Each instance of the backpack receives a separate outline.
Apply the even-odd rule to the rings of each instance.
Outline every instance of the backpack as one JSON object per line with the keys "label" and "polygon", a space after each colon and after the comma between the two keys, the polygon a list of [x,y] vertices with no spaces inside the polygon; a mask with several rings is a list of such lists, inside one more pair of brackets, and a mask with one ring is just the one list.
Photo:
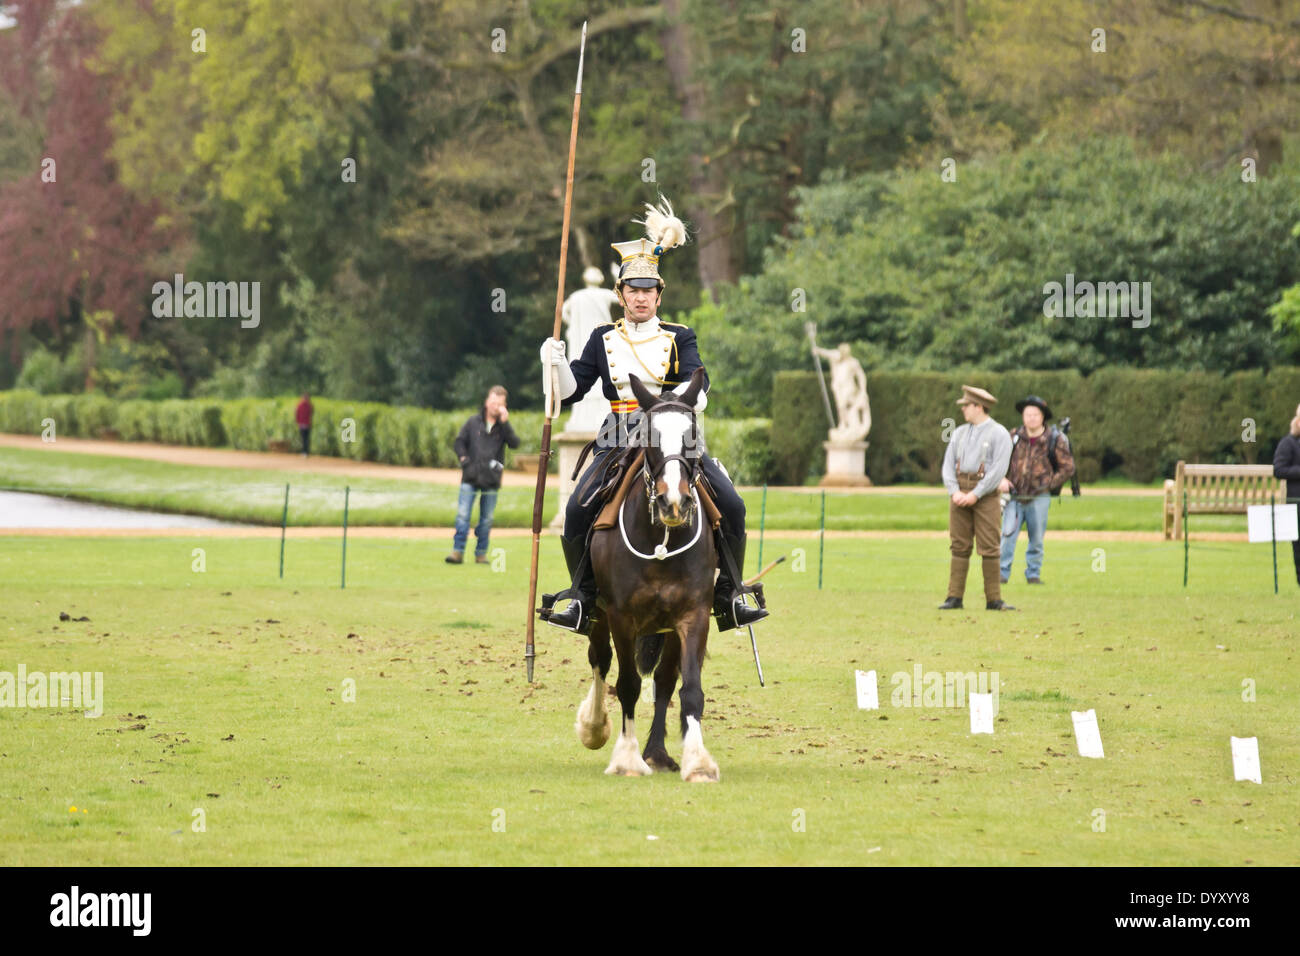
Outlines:
{"label": "backpack", "polygon": [[[1047,456],[1050,464],[1054,472],[1059,471],[1060,467],[1059,461],[1056,455],[1056,446],[1061,434],[1058,428],[1054,425],[1049,427],[1047,449]],[[1053,497],[1061,495],[1062,486],[1049,491]]]}

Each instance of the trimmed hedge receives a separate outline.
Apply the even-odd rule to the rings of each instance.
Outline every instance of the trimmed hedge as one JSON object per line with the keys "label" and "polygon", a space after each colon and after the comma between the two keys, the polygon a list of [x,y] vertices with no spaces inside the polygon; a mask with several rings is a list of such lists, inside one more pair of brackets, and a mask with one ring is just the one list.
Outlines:
{"label": "trimmed hedge", "polygon": [[[99,394],[45,396],[29,391],[0,391],[0,432],[40,435],[44,418],[54,418],[57,436],[99,438],[115,434],[124,440],[265,451],[271,441],[280,441],[297,450],[301,444],[294,413],[299,399],[295,396],[272,399],[113,401]],[[453,442],[472,410],[435,412],[427,409],[314,398],[312,445],[315,454],[402,465],[459,468]],[[736,482],[762,483],[769,475],[770,425],[765,419],[706,422],[708,452],[722,460]],[[510,422],[520,439],[520,449],[506,451],[506,466],[512,465],[516,454],[539,454],[544,415],[540,412],[510,412]],[[557,455],[551,461],[552,473],[558,465]]]}
{"label": "trimmed hedge", "polygon": [[[1013,403],[1030,392],[1041,395],[1058,415],[1073,418],[1072,438],[1082,482],[1113,474],[1144,483],[1172,473],[1176,461],[1268,463],[1300,400],[1300,367],[1227,374],[1107,367],[1086,378],[1074,371],[952,372],[875,372],[867,378],[874,424],[868,437],[867,472],[876,483],[938,482],[947,433],[963,419],[955,403],[962,383],[981,384],[1001,399],[994,416],[1009,427],[1020,423]],[[55,420],[57,435],[94,438],[116,432],[122,439],[262,451],[274,440],[300,447],[294,412],[298,398],[217,400],[113,401],[99,394],[43,396],[29,391],[0,392],[0,431],[36,435],[47,417]],[[824,470],[825,413],[815,372],[779,372],[774,376],[773,419],[703,419],[708,452],[723,461],[735,482],[801,484]],[[313,450],[320,454],[396,464],[453,468],[458,464],[451,444],[471,410],[443,412],[321,398],[314,400]],[[538,453],[544,415],[539,412],[511,412],[511,421],[522,447],[506,455]]]}
{"label": "trimmed hedge", "polygon": [[[983,386],[1000,399],[993,416],[1009,428],[1021,424],[1014,403],[1030,393],[1044,397],[1057,417],[1072,418],[1071,436],[1081,481],[1090,483],[1105,475],[1119,475],[1141,483],[1172,476],[1176,462],[1270,463],[1276,442],[1286,433],[1300,397],[1300,368],[1278,368],[1268,372],[1244,371],[1225,376],[1214,372],[1106,368],[1086,378],[1075,371],[955,372],[876,372],[867,377],[873,424],[868,438],[867,473],[877,483],[938,482],[947,433],[964,421],[955,402],[963,383]],[[772,456],[783,479],[794,484],[814,466],[812,444],[825,438],[825,415],[814,372],[781,372],[774,377]],[[1247,440],[1253,420],[1253,441]]]}
{"label": "trimmed hedge", "polygon": [[825,469],[825,450],[822,443],[827,439],[828,427],[823,396],[815,373],[785,371],[774,374],[772,420],[771,476],[775,484],[803,485],[809,477],[823,473]]}

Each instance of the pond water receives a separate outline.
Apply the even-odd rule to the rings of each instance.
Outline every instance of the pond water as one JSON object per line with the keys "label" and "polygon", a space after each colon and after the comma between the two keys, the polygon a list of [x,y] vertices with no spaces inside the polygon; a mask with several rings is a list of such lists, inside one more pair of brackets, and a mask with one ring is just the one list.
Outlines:
{"label": "pond water", "polygon": [[87,528],[126,529],[240,527],[238,523],[196,516],[145,511],[68,499],[35,493],[0,491],[0,528]]}

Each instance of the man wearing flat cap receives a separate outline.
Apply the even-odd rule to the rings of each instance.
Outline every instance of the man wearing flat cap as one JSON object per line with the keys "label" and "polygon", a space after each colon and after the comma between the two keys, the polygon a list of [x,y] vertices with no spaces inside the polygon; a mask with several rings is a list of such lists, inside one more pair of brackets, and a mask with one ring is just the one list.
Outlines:
{"label": "man wearing flat cap", "polygon": [[1015,610],[1001,599],[999,566],[1001,513],[999,487],[1006,473],[1012,447],[1009,432],[988,415],[997,399],[984,389],[963,385],[963,395],[956,403],[961,406],[966,423],[953,431],[943,462],[942,477],[950,498],[949,520],[951,560],[947,598],[939,609],[959,609],[963,607],[963,598],[972,550],[977,550],[981,558],[987,610]]}
{"label": "man wearing flat cap", "polygon": [[1051,410],[1039,396],[1031,395],[1016,403],[1016,408],[1022,415],[1023,425],[1012,434],[1012,451],[1006,477],[1001,481],[1000,490],[1011,495],[1003,515],[1000,572],[1002,582],[1008,582],[1021,525],[1027,526],[1029,542],[1026,552],[1026,579],[1029,584],[1040,584],[1044,537],[1051,499],[1074,474],[1075,466],[1067,437],[1054,426],[1045,426],[1053,417]]}

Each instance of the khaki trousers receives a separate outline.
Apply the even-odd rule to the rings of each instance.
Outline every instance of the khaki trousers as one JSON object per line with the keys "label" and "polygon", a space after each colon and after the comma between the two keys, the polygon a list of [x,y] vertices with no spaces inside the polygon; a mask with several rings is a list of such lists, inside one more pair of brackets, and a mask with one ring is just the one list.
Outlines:
{"label": "khaki trousers", "polygon": [[[986,602],[1001,601],[1000,582],[1001,508],[999,495],[996,490],[980,498],[974,506],[959,506],[950,502],[949,522],[951,559],[948,598],[963,598],[972,550],[977,550],[981,558]],[[957,476],[960,491],[967,492],[974,490],[980,476],[959,472]]]}

